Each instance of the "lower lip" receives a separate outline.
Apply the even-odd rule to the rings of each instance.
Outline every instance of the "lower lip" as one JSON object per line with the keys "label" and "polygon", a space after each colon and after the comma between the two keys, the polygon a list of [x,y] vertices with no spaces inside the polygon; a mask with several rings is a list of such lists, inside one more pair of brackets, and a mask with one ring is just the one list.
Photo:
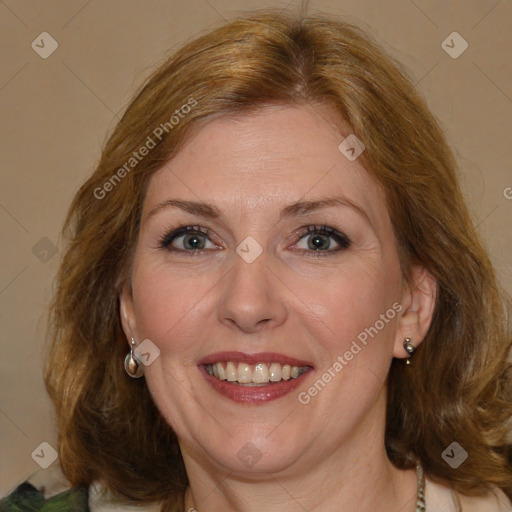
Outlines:
{"label": "lower lip", "polygon": [[288,394],[298,387],[309,374],[312,370],[308,370],[298,377],[293,379],[263,386],[245,386],[218,379],[210,375],[206,369],[202,364],[199,368],[207,382],[216,392],[238,403],[247,403],[256,404],[265,403],[282,397]]}

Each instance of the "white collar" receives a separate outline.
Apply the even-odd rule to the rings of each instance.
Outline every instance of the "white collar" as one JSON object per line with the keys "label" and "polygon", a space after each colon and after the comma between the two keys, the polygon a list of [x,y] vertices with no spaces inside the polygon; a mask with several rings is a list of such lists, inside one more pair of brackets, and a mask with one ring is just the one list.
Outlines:
{"label": "white collar", "polygon": [[91,512],[160,512],[161,508],[161,505],[157,503],[153,504],[147,504],[143,507],[123,504],[120,504],[119,499],[112,496],[110,492],[104,490],[100,483],[94,482],[89,488],[89,507]]}
{"label": "white collar", "polygon": [[[160,512],[161,505],[159,503],[149,504],[145,506],[122,505],[109,491],[105,491],[102,485],[98,482],[94,482],[89,488],[89,505],[91,512]],[[48,469],[40,470],[32,474],[27,480],[31,484],[43,494],[46,500],[70,488],[70,484],[63,474],[59,465],[55,464]],[[458,495],[461,503],[463,512],[480,512],[484,510],[488,512],[512,512],[512,504],[501,489],[497,489],[485,497],[469,497]],[[436,483],[425,476],[425,498],[427,511],[458,512],[455,494],[449,487]]]}

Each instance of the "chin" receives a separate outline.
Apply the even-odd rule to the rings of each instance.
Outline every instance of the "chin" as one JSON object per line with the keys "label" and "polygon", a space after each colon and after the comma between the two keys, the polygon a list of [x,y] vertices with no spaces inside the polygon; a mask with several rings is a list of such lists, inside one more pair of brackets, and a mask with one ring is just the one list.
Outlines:
{"label": "chin", "polygon": [[279,473],[286,470],[294,465],[300,457],[301,449],[297,444],[290,442],[287,444],[280,442],[270,442],[264,438],[257,438],[250,440],[230,441],[225,451],[220,455],[216,462],[223,466],[229,471],[247,477],[252,476],[256,478],[260,475],[266,475],[267,478],[269,473]]}

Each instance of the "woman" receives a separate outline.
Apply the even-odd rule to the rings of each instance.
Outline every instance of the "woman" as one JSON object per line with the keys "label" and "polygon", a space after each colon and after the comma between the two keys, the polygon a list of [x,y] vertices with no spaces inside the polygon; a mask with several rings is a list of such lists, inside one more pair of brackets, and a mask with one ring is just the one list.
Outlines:
{"label": "woman", "polygon": [[2,511],[32,492],[25,509],[53,500],[66,509],[194,511],[314,510],[373,511],[511,511],[512,475],[507,421],[511,418],[509,353],[511,341],[506,315],[508,304],[467,212],[456,175],[454,159],[435,120],[398,66],[355,27],[324,17],[295,18],[271,11],[232,21],[184,46],[157,70],[134,99],[105,146],[99,166],[75,197],[66,224],[70,243],[60,269],[50,317],[51,343],[45,380],[57,414],[60,465],[70,488],[39,492],[37,483],[25,483],[4,502]]}

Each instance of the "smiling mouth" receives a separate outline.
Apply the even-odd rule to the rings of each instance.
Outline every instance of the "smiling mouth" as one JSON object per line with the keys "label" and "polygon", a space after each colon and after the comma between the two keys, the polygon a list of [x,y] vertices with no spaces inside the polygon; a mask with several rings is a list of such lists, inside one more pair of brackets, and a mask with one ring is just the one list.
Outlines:
{"label": "smiling mouth", "polygon": [[309,370],[312,366],[294,366],[287,364],[282,364],[277,362],[250,364],[242,362],[226,361],[203,365],[209,375],[221,381],[226,381],[235,385],[250,387],[265,386],[281,382],[294,380]]}

